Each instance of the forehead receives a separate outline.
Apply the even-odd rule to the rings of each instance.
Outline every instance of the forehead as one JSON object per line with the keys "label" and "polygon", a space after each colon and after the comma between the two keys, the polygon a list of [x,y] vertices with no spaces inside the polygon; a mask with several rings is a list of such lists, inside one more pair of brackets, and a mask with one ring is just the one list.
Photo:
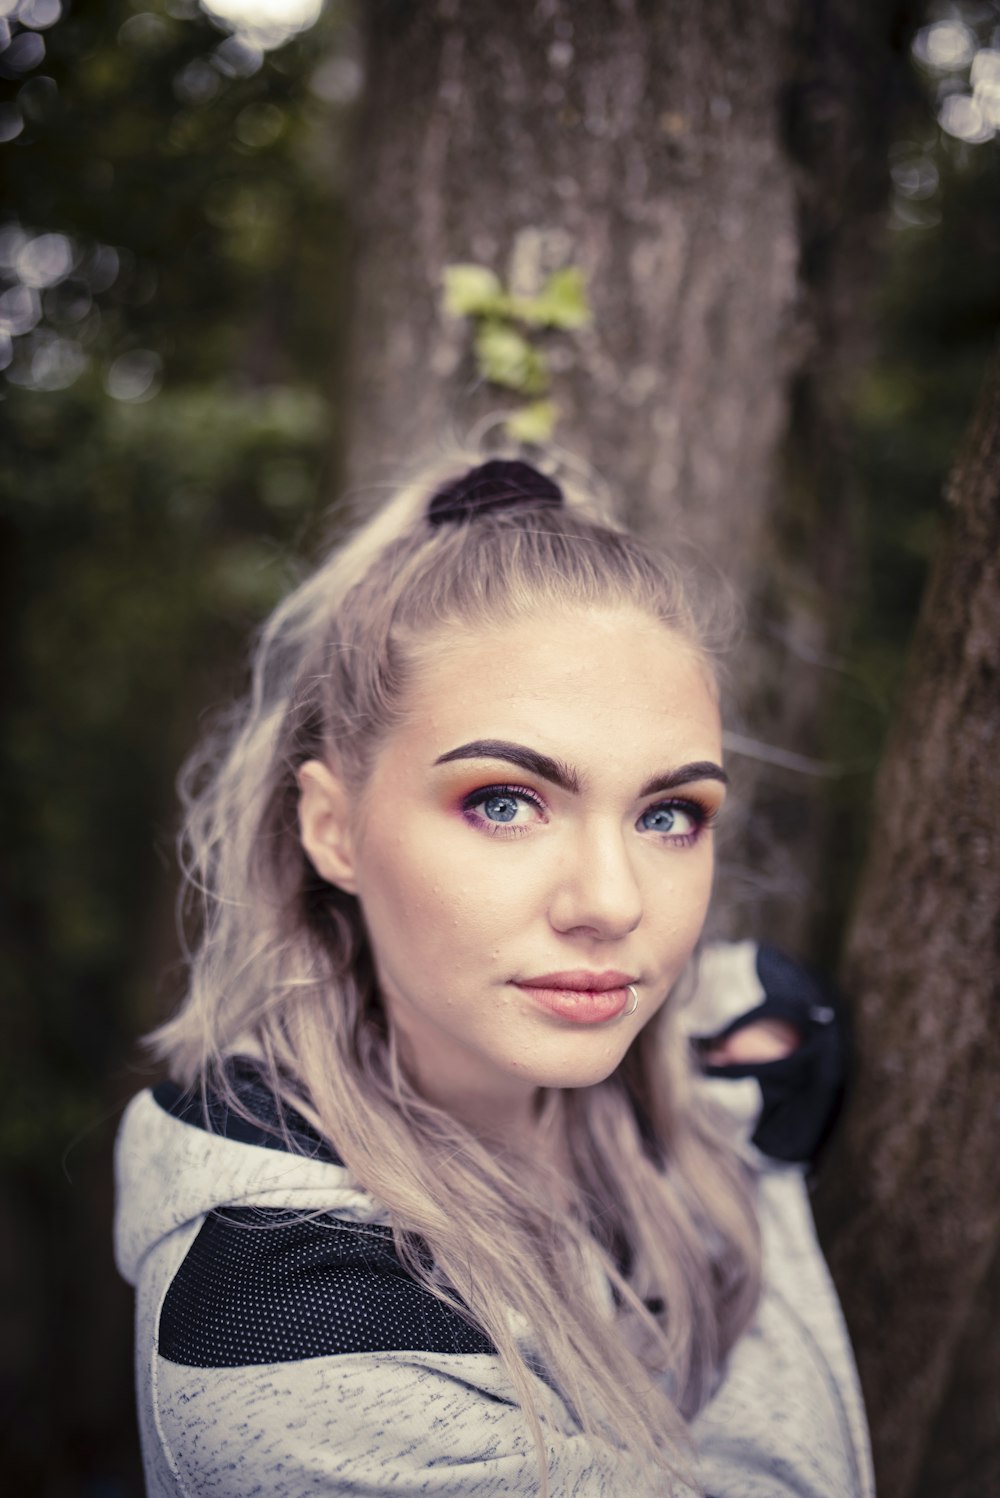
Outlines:
{"label": "forehead", "polygon": [[405,739],[406,747],[434,756],[475,737],[505,738],[573,760],[585,771],[612,763],[660,768],[665,759],[719,758],[721,731],[714,683],[705,662],[688,641],[656,619],[635,609],[541,609],[523,618],[484,628],[445,627],[423,644],[407,697],[405,719],[393,739]]}

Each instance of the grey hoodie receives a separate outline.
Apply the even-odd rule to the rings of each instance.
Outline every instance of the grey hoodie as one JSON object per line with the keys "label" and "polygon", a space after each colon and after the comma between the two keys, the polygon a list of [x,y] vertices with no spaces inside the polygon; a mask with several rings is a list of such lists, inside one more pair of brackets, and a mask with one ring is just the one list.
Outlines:
{"label": "grey hoodie", "polygon": [[[536,1455],[497,1356],[485,1337],[415,1283],[396,1256],[384,1211],[298,1117],[285,1118],[298,1150],[283,1147],[280,1132],[268,1131],[167,1085],[136,1096],[125,1113],[118,1140],[116,1255],[121,1274],[137,1289],[136,1374],[141,1436],[149,1498],[343,1498],[385,1494],[472,1498],[538,1493]],[[871,1498],[873,1488],[867,1433],[853,1360],[836,1298],[815,1240],[800,1164],[768,1158],[759,1145],[786,1156],[795,1140],[821,1133],[831,1108],[833,1011],[804,970],[750,943],[709,947],[702,955],[697,993],[687,1012],[691,1035],[716,1035],[768,1013],[791,1019],[805,1037],[796,1062],[710,1070],[701,1084],[739,1121],[757,1178],[765,1267],[764,1291],[755,1320],[728,1357],[713,1397],[692,1423],[700,1490],[714,1498]],[[600,1462],[559,1392],[539,1376],[538,1393],[551,1455],[552,1498],[651,1498],[666,1486],[622,1457]],[[236,1072],[254,1114],[267,1122],[268,1099],[250,1067]],[[530,1327],[514,1328],[530,1350]]]}

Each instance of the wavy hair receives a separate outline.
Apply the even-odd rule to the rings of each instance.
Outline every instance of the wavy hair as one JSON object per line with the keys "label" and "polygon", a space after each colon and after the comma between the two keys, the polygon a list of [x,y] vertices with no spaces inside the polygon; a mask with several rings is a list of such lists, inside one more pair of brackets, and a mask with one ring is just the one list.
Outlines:
{"label": "wavy hair", "polygon": [[[379,999],[362,910],[355,897],[322,881],[304,854],[297,829],[298,769],[311,758],[334,764],[352,790],[362,790],[379,746],[405,709],[407,685],[419,654],[451,627],[479,627],[520,617],[542,606],[625,605],[645,611],[700,648],[704,640],[682,569],[615,525],[590,496],[567,482],[565,509],[499,511],[434,528],[425,519],[428,497],[460,464],[420,476],[338,548],[278,607],[259,634],[248,699],[193,755],[180,779],[186,817],[181,841],[190,982],[181,1010],[150,1038],[182,1083],[228,1089],[226,1059],[248,1049],[261,1060],[275,1098],[310,1117],[357,1181],[387,1209],[398,1251],[412,1276],[482,1330],[498,1350],[538,1456],[541,1493],[547,1493],[548,1454],[538,1373],[559,1389],[603,1463],[631,1455],[647,1470],[690,1480],[687,1420],[707,1398],[726,1354],[753,1314],[759,1293],[760,1251],[751,1184],[735,1149],[693,1090],[689,1047],[679,1030],[677,989],[633,1043],[618,1070],[596,1086],[544,1094],[544,1117],[567,1137],[572,1179],[555,1181],[543,1165],[487,1148],[467,1127],[417,1094],[401,1065],[395,1035]],[[518,1324],[531,1328],[529,1347],[514,1332]]]}

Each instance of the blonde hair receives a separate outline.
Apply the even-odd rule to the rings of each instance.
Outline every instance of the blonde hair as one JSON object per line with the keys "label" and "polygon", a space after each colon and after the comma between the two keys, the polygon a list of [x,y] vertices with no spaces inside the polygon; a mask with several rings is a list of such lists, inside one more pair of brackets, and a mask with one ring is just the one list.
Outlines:
{"label": "blonde hair", "polygon": [[[547,1094],[544,1107],[568,1139],[573,1178],[556,1191],[539,1165],[489,1150],[468,1128],[418,1095],[400,1066],[394,1034],[380,1006],[362,913],[356,898],[321,881],[303,853],[297,830],[297,770],[311,758],[335,764],[350,786],[363,788],[377,748],[405,708],[407,682],[421,650],[449,628],[489,625],[548,606],[627,605],[647,612],[697,646],[703,638],[681,570],[599,514],[592,498],[564,482],[565,508],[502,510],[432,528],[425,511],[441,473],[424,473],[338,549],[278,607],[259,635],[249,697],[232,721],[207,740],[182,774],[187,918],[194,923],[188,996],[179,1012],[151,1040],[183,1084],[228,1088],[225,1059],[249,1044],[262,1059],[273,1092],[314,1120],[354,1177],[388,1210],[399,1254],[413,1276],[485,1332],[499,1352],[539,1456],[541,1492],[547,1493],[547,1451],[535,1380],[539,1363],[574,1412],[601,1462],[630,1454],[648,1469],[688,1479],[686,1419],[708,1398],[721,1361],[752,1316],[759,1292],[759,1244],[750,1184],[734,1149],[694,1095],[688,1046],[679,1033],[676,996],[640,1034],[617,1071],[594,1087]],[[615,1315],[594,1291],[595,1262],[613,1287]],[[530,1328],[534,1351],[526,1355],[511,1328],[519,1319]]]}

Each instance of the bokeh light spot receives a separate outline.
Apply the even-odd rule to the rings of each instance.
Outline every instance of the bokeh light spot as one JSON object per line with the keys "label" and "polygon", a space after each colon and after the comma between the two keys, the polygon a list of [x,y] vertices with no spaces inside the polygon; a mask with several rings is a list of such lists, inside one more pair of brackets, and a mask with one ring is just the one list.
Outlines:
{"label": "bokeh light spot", "polygon": [[24,286],[40,289],[56,285],[68,275],[74,266],[75,254],[71,241],[64,235],[57,233],[48,233],[30,239],[21,247],[13,267]]}
{"label": "bokeh light spot", "polygon": [[235,121],[235,133],[242,143],[254,149],[262,149],[274,143],[281,135],[285,122],[285,117],[282,111],[274,105],[266,103],[250,104],[240,112]]}
{"label": "bokeh light spot", "polygon": [[173,86],[176,97],[183,103],[197,105],[206,103],[218,93],[222,83],[219,71],[203,58],[194,58],[175,77]]}
{"label": "bokeh light spot", "polygon": [[139,349],[122,354],[112,363],[105,377],[105,388],[110,396],[118,401],[135,403],[151,399],[158,392],[162,370],[162,361],[155,351]]}
{"label": "bokeh light spot", "polygon": [[12,271],[22,248],[27,242],[29,237],[18,224],[9,224],[0,229],[0,268]]}
{"label": "bokeh light spot", "polygon": [[17,101],[22,112],[27,119],[37,123],[43,123],[54,117],[59,101],[59,91],[55,80],[46,75],[36,75],[25,82],[19,90]]}
{"label": "bokeh light spot", "polygon": [[892,148],[890,155],[890,167],[892,179],[896,191],[912,201],[923,201],[935,195],[939,185],[939,173],[936,165],[924,148],[915,142],[900,142]]}
{"label": "bokeh light spot", "polygon": [[259,71],[263,62],[264,50],[242,35],[234,35],[229,37],[215,49],[212,59],[214,65],[223,76],[228,78],[251,77]]}
{"label": "bokeh light spot", "polygon": [[357,59],[347,56],[333,56],[324,61],[312,75],[309,85],[311,92],[326,103],[336,106],[345,106],[354,102],[361,93],[364,77],[362,66]]}
{"label": "bokeh light spot", "polygon": [[8,142],[16,138],[23,131],[24,121],[20,111],[15,104],[8,103],[0,104],[0,143]]}
{"label": "bokeh light spot", "polygon": [[955,71],[963,69],[969,64],[976,50],[976,40],[970,28],[960,21],[949,19],[939,21],[923,28],[918,32],[913,44],[913,50],[916,57],[928,67],[943,71]]}
{"label": "bokeh light spot", "polygon": [[120,258],[118,253],[112,246],[98,245],[92,251],[80,271],[92,292],[99,294],[109,289],[118,277],[120,266]]}
{"label": "bokeh light spot", "polygon": [[89,360],[77,340],[65,338],[49,332],[35,334],[26,374],[16,377],[14,382],[28,385],[32,388],[51,392],[66,389],[75,382],[86,369]]}
{"label": "bokeh light spot", "polygon": [[973,60],[969,79],[974,86],[981,84],[995,84],[1000,83],[1000,50],[992,47],[983,47],[977,52]]}
{"label": "bokeh light spot", "polygon": [[21,285],[14,285],[0,294],[0,330],[12,336],[22,336],[32,330],[41,318],[41,305],[39,296],[33,288]]}
{"label": "bokeh light spot", "polygon": [[281,46],[295,35],[312,27],[321,15],[323,0],[201,0],[202,7],[211,18],[226,25],[238,36],[259,50],[268,51]]}
{"label": "bokeh light spot", "polygon": [[141,12],[125,21],[118,31],[118,41],[126,48],[135,52],[155,52],[167,46],[172,39],[171,27],[163,18],[150,12]]}
{"label": "bokeh light spot", "polygon": [[61,18],[63,8],[60,0],[19,0],[17,7],[17,18],[24,26],[33,30],[42,30],[50,28]]}
{"label": "bokeh light spot", "polygon": [[947,133],[970,144],[978,144],[990,139],[993,134],[993,127],[988,124],[976,100],[968,94],[959,93],[947,96],[942,102],[938,114],[939,123]]}
{"label": "bokeh light spot", "polygon": [[40,64],[44,60],[46,49],[42,37],[33,31],[23,31],[14,36],[0,57],[0,74],[9,78],[17,77],[28,72]]}

